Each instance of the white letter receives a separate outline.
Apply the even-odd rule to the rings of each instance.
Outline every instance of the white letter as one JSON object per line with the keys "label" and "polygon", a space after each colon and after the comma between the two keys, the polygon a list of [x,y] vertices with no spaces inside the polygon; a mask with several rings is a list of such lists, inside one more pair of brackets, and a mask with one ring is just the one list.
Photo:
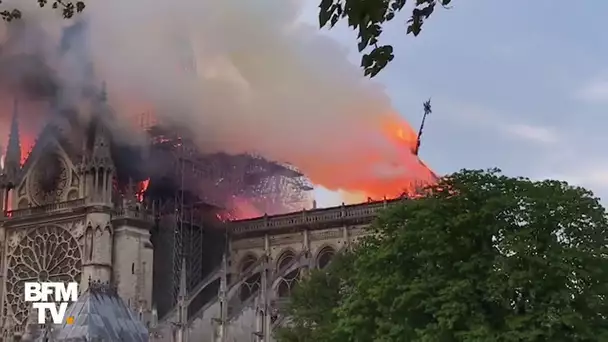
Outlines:
{"label": "white letter", "polygon": [[38,310],[38,324],[45,324],[46,312],[47,309],[55,309],[55,304],[53,303],[41,302],[35,302],[32,304],[32,308]]}
{"label": "white letter", "polygon": [[40,301],[42,300],[42,296],[40,291],[41,287],[40,283],[29,282],[25,282],[27,283],[24,283],[25,301],[28,302],[35,302]]}
{"label": "white letter", "polygon": [[63,319],[65,314],[68,307],[68,303],[60,303],[58,309],[56,305],[52,305],[49,309],[53,324],[64,324]]}
{"label": "white letter", "polygon": [[77,301],[78,293],[78,283],[73,282],[66,284],[61,284],[62,286],[57,285],[56,289],[55,298],[56,301],[65,302],[71,301],[73,302]]}
{"label": "white letter", "polygon": [[43,301],[49,301],[49,295],[53,294],[53,288],[57,287],[55,283],[44,282],[43,281],[41,290]]}

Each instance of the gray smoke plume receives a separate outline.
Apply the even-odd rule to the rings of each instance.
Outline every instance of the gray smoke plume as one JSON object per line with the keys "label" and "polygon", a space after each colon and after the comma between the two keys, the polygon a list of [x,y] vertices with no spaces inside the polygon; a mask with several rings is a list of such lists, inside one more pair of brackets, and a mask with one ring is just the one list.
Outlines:
{"label": "gray smoke plume", "polygon": [[81,19],[86,25],[74,28],[66,39],[65,27],[75,23],[60,19],[57,13],[48,9],[22,8],[26,19],[19,35],[5,30],[0,52],[0,60],[29,50],[29,59],[18,57],[0,65],[0,88],[18,88],[32,100],[52,96],[75,102],[85,89],[106,81],[110,102],[118,114],[118,123],[126,127],[136,114],[151,110],[160,121],[188,129],[195,135],[200,146],[210,152],[221,151],[231,153],[254,152],[275,160],[289,162],[300,168],[316,183],[331,189],[358,191],[377,196],[408,180],[428,179],[431,173],[410,153],[415,134],[394,110],[383,91],[363,77],[361,70],[347,61],[346,52],[332,40],[319,34],[317,29],[297,22],[301,3],[281,0],[242,1],[208,0],[133,0],[129,1],[106,0],[89,3]]}

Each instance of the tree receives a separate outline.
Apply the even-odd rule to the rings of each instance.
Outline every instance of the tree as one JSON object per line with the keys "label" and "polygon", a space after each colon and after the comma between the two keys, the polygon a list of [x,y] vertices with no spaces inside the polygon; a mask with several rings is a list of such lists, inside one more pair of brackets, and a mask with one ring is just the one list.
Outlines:
{"label": "tree", "polygon": [[307,279],[297,287],[291,297],[285,313],[290,318],[288,326],[277,330],[277,334],[279,341],[299,342],[328,341],[333,329],[332,323],[337,319],[336,314],[333,309],[338,306],[341,298],[341,288],[345,286],[348,278],[352,271],[354,254],[344,252],[335,256],[333,261],[326,269],[318,270],[312,270]]}
{"label": "tree", "polygon": [[[358,33],[358,49],[360,53],[370,49],[369,53],[362,54],[361,65],[366,76],[375,77],[388,63],[394,59],[393,47],[387,44],[379,46],[379,39],[383,30],[382,26],[395,18],[396,14],[403,10],[409,0],[321,0],[320,4],[319,21],[320,27],[333,27],[342,20],[346,20],[349,26]],[[452,0],[416,0],[412,0],[408,3],[414,2],[414,7],[408,21],[406,34],[412,34],[417,37],[422,29],[424,21],[429,18],[438,4],[446,9],[450,4]],[[82,12],[85,7],[84,1],[77,1],[53,0],[52,8],[61,10],[64,18],[71,18],[76,13]],[[17,8],[12,10],[0,10],[0,17],[6,21],[10,21],[21,18],[22,14]],[[44,7],[49,0],[37,0],[40,6]]]}
{"label": "tree", "polygon": [[[303,282],[289,310],[294,323],[278,335],[280,342],[329,341],[406,341],[410,342],[475,341],[521,342],[562,341],[608,341],[608,222],[605,210],[591,192],[556,181],[535,182],[522,178],[510,178],[494,171],[462,171],[440,181],[424,198],[408,201],[384,212],[370,228],[370,234],[354,252],[348,272],[319,272]],[[311,294],[319,292],[338,294],[329,301],[323,296],[309,298],[305,301],[297,296],[299,292]],[[320,333],[324,338],[314,339],[306,338]],[[295,331],[302,339],[294,339]]]}
{"label": "tree", "polygon": [[[51,6],[53,9],[60,10],[64,18],[68,19],[73,17],[74,13],[79,13],[83,11],[85,7],[84,1],[75,1],[53,0]],[[22,15],[21,11],[17,9],[13,9],[9,10],[7,9],[1,10],[0,8],[0,17],[4,20],[9,22],[13,20],[20,19]],[[48,0],[37,0],[40,7],[44,7],[48,4]],[[2,4],[2,0],[0,0],[0,5]]]}
{"label": "tree", "polygon": [[394,57],[392,45],[379,45],[379,39],[383,30],[382,25],[394,19],[397,13],[404,9],[405,5],[414,2],[414,6],[411,16],[407,22],[407,29],[406,34],[412,34],[416,37],[421,32],[424,21],[431,15],[438,4],[444,7],[448,7],[452,0],[414,0],[410,1],[404,0],[321,0],[319,18],[320,27],[333,27],[344,18],[350,27],[358,32],[358,51],[362,52],[371,47],[371,52],[362,54],[361,65],[365,71],[366,76],[375,77]]}

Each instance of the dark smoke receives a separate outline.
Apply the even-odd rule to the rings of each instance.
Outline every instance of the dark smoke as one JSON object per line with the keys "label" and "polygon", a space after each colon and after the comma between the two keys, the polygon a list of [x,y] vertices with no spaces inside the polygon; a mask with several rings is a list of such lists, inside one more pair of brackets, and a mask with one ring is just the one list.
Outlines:
{"label": "dark smoke", "polygon": [[42,28],[34,24],[19,21],[12,24],[8,27],[6,40],[0,42],[0,89],[8,90],[31,101],[50,100],[57,96],[59,82],[56,73],[48,63],[48,56],[44,43],[47,35]]}
{"label": "dark smoke", "polygon": [[38,100],[50,101],[56,98],[58,94],[59,88],[56,76],[52,69],[46,64],[44,58],[38,54],[2,54],[2,50],[0,50],[0,86],[4,89],[10,89],[11,92],[15,92],[15,95],[31,101],[40,101]]}
{"label": "dark smoke", "polygon": [[[237,155],[253,151],[269,159],[288,162],[299,168],[317,184],[332,190],[343,190],[377,197],[397,191],[410,181],[430,178],[431,174],[410,151],[416,134],[394,109],[384,91],[362,77],[361,70],[348,62],[346,51],[330,39],[318,33],[318,28],[302,24],[297,18],[302,2],[274,0],[239,2],[221,0],[131,1],[105,0],[90,3],[83,17],[88,25],[80,23],[60,35],[66,21],[53,16],[47,11],[24,10],[24,17],[36,19],[36,25],[29,23],[19,35],[9,31],[5,36],[19,42],[10,49],[11,54],[43,56],[43,67],[32,68],[31,73],[46,81],[16,81],[22,91],[34,96],[48,92],[65,106],[76,103],[88,95],[86,89],[99,87],[102,81],[107,81],[109,98],[117,113],[115,124],[120,128],[132,122],[132,116],[150,110],[161,120],[194,132],[197,146],[205,152],[221,152]],[[118,136],[133,144],[133,131],[115,129]],[[11,67],[9,71],[24,72],[22,68]],[[81,115],[87,116],[87,110],[80,110]]]}

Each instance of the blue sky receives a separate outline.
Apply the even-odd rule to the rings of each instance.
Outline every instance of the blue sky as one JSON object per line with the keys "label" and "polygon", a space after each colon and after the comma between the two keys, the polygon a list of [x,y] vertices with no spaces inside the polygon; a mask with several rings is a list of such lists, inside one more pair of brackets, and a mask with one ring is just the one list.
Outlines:
{"label": "blue sky", "polygon": [[[419,125],[422,102],[432,96],[433,112],[429,119],[421,151],[422,158],[441,175],[465,168],[500,168],[508,175],[529,177],[535,179],[557,178],[587,187],[601,197],[608,198],[608,160],[605,153],[608,123],[608,40],[603,36],[608,30],[608,23],[601,15],[608,12],[608,2],[594,1],[576,3],[552,0],[523,1],[454,0],[450,10],[438,9],[426,24],[420,37],[405,36],[406,13],[401,14],[396,21],[386,28],[382,42],[393,44],[397,58],[374,80],[385,86],[395,106],[415,128]],[[333,38],[353,48],[353,61],[358,63],[355,36],[341,27],[328,33]],[[320,189],[316,198],[321,205],[339,204],[339,196]],[[313,21],[317,10],[312,5],[303,15],[306,21]]]}

